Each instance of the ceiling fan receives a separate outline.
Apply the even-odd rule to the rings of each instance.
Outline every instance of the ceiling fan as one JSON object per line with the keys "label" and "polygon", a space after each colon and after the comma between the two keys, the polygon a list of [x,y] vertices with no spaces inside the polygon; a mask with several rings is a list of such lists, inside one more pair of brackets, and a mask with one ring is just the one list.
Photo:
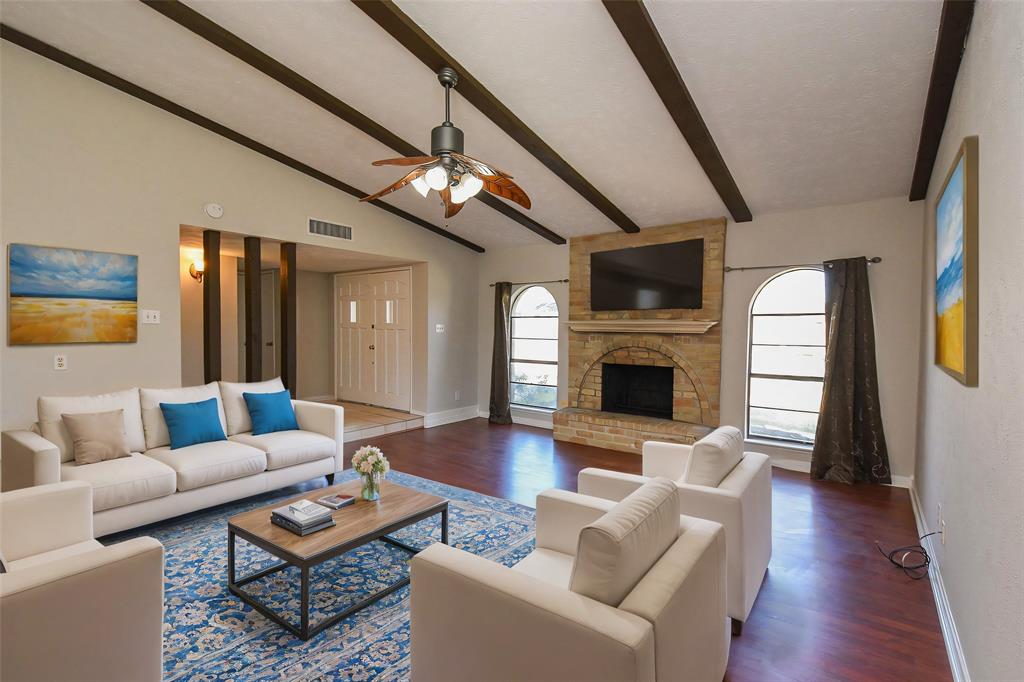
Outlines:
{"label": "ceiling fan", "polygon": [[462,130],[454,126],[450,120],[450,90],[458,83],[458,75],[452,68],[444,67],[438,73],[438,79],[445,90],[445,120],[441,125],[433,128],[431,134],[431,156],[404,157],[374,161],[371,165],[418,166],[399,180],[383,189],[359,200],[371,201],[410,184],[425,198],[431,190],[438,191],[445,207],[445,218],[453,217],[460,211],[466,201],[478,193],[481,189],[530,209],[531,205],[529,197],[512,179],[511,175],[491,165],[464,155],[464,135]]}

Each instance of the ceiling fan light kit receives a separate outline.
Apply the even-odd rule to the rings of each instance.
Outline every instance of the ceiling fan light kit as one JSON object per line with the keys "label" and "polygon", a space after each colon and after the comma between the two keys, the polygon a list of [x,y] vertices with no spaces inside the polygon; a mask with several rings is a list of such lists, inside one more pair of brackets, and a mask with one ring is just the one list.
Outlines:
{"label": "ceiling fan light kit", "polygon": [[512,180],[512,176],[496,168],[464,154],[464,133],[450,121],[450,90],[458,84],[458,75],[452,68],[444,67],[438,73],[438,80],[445,90],[445,121],[431,130],[431,156],[407,157],[374,161],[372,165],[418,166],[397,181],[374,194],[364,197],[360,201],[371,201],[402,188],[409,183],[422,197],[427,197],[431,190],[438,191],[445,207],[445,218],[450,218],[459,212],[466,201],[482,190],[515,202],[527,209],[531,207],[530,199],[522,189]]}

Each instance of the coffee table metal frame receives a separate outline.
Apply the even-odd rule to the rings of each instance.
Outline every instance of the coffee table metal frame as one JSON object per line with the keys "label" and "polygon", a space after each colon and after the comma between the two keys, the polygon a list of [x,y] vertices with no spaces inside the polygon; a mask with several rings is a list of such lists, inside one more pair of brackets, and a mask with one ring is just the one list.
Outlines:
{"label": "coffee table metal frame", "polygon": [[[381,590],[313,625],[309,621],[309,589],[311,568],[368,543],[379,539],[414,555],[424,549],[413,547],[388,535],[439,513],[441,517],[441,542],[448,545],[448,500],[438,504],[307,558],[300,557],[254,534],[228,524],[228,587],[230,591],[256,610],[297,637],[307,640],[329,627],[411,583],[409,577],[404,577]],[[245,591],[242,586],[285,569],[293,565],[300,569],[300,626],[296,627]],[[237,580],[235,574],[235,540],[237,536],[283,561]]]}

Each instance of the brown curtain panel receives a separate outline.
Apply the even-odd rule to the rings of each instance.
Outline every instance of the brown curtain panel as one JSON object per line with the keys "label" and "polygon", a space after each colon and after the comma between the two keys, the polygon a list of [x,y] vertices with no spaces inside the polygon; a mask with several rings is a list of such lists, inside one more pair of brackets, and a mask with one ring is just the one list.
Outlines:
{"label": "brown curtain panel", "polygon": [[494,327],[494,338],[492,358],[490,403],[489,408],[489,422],[496,424],[512,424],[510,408],[509,343],[510,303],[512,286],[510,282],[497,282],[495,286]]}
{"label": "brown curtain panel", "polygon": [[866,258],[859,257],[824,262],[826,290],[826,342],[824,387],[811,464],[811,478],[851,484],[856,482],[891,483],[888,457],[879,401],[873,321]]}

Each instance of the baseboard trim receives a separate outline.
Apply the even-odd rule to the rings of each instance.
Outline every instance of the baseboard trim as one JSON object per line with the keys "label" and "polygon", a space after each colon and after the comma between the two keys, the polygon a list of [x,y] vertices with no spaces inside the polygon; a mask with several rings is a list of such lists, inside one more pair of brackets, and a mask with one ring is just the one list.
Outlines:
{"label": "baseboard trim", "polygon": [[315,401],[332,401],[336,399],[332,393],[328,395],[310,396],[304,396],[299,398],[300,400],[317,402]]}
{"label": "baseboard trim", "polygon": [[[800,460],[779,458],[771,456],[772,466],[777,468],[804,473],[810,473],[810,462]],[[894,487],[910,489],[913,481],[913,477],[901,476],[892,475],[890,486]]]}
{"label": "baseboard trim", "polygon": [[[529,416],[518,413],[513,409],[512,414],[513,424],[522,425],[540,428],[551,431],[553,430],[553,418],[546,419]],[[483,410],[478,410],[477,416],[486,419],[490,418],[489,411]]]}
{"label": "baseboard trim", "polygon": [[443,425],[476,418],[478,409],[476,406],[468,406],[435,413],[431,413],[424,416],[424,428],[430,428]]}
{"label": "baseboard trim", "polygon": [[[954,682],[970,682],[970,677],[964,654],[942,577],[940,567],[937,560],[932,536],[920,541],[932,559],[929,571],[929,579],[939,619]],[[913,477],[910,477],[908,486],[919,537],[930,532],[920,499],[917,492]]]}

